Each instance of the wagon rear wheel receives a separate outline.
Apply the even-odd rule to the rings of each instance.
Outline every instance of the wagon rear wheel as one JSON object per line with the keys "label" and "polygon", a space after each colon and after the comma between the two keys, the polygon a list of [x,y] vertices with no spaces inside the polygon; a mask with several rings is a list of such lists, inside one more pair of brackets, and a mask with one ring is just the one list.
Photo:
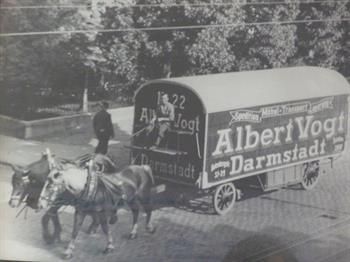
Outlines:
{"label": "wagon rear wheel", "polygon": [[311,162],[305,163],[303,166],[303,174],[301,184],[304,190],[309,190],[313,189],[316,185],[319,179],[319,161],[313,161]]}
{"label": "wagon rear wheel", "polygon": [[233,183],[227,183],[218,186],[215,191],[213,199],[213,205],[216,213],[220,215],[223,215],[229,212],[233,206],[236,200],[236,189]]}

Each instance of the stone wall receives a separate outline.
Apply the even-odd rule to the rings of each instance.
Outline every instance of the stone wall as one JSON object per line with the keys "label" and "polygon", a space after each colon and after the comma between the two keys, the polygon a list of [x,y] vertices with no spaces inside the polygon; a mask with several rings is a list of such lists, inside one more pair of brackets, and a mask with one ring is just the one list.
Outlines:
{"label": "stone wall", "polygon": [[6,135],[25,139],[39,137],[43,135],[51,134],[73,128],[87,122],[87,121],[91,121],[91,114],[86,113],[84,114],[80,114],[69,116],[56,117],[52,118],[38,120],[28,121],[19,120],[9,117],[0,115],[0,133]]}

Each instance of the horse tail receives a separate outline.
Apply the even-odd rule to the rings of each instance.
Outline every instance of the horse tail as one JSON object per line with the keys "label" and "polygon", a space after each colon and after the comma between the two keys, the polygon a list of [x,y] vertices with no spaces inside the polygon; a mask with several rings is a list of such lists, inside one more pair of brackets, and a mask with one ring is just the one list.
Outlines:
{"label": "horse tail", "polygon": [[155,182],[152,170],[150,166],[148,165],[143,165],[143,168],[146,173],[147,173],[150,178],[152,182],[152,185],[156,184],[155,183]]}

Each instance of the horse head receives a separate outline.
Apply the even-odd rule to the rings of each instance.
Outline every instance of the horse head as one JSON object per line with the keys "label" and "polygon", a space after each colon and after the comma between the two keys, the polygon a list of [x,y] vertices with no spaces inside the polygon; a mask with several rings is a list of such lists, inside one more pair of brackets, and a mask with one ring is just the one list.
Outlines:
{"label": "horse head", "polygon": [[54,164],[54,160],[48,148],[42,155],[41,159],[30,164],[25,167],[20,167],[16,165],[11,165],[14,172],[12,179],[12,192],[10,197],[9,204],[12,207],[17,207],[25,201],[26,205],[34,209],[37,209],[38,202],[40,194],[44,185],[48,174],[49,174],[51,166],[55,165]]}
{"label": "horse head", "polygon": [[49,175],[50,169],[50,164],[49,164],[47,155],[43,153],[43,154],[40,160],[30,165],[28,168],[30,168],[30,172],[28,176],[29,181],[28,185],[27,190],[26,204],[33,209],[37,209],[38,207],[38,203],[40,195],[41,192],[46,180],[48,173]]}
{"label": "horse head", "polygon": [[29,179],[28,176],[30,172],[30,170],[15,165],[11,165],[12,169],[13,169],[14,173],[12,176],[11,182],[12,186],[12,190],[9,202],[10,207],[15,208],[13,207],[18,207],[22,202],[26,195],[28,190]]}
{"label": "horse head", "polygon": [[86,183],[87,173],[86,169],[79,168],[75,166],[69,166],[65,169],[60,168],[56,167],[53,167],[48,175],[45,183],[40,194],[38,208],[46,208],[54,203],[57,198],[66,190],[70,192],[74,196],[78,196],[84,189]]}
{"label": "horse head", "polygon": [[38,206],[39,209],[46,208],[52,204],[57,198],[59,194],[65,192],[63,176],[61,172],[61,171],[56,168],[52,168],[47,177],[46,181],[42,189],[39,197]]}

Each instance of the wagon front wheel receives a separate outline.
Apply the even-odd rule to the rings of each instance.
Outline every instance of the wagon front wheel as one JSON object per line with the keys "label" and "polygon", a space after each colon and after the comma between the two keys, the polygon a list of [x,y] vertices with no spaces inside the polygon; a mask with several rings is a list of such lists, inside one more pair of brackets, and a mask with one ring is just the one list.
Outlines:
{"label": "wagon front wheel", "polygon": [[228,213],[233,206],[236,200],[236,189],[233,183],[227,183],[218,186],[215,191],[213,199],[213,205],[216,213],[220,215],[224,215],[224,214]]}
{"label": "wagon front wheel", "polygon": [[301,184],[304,190],[309,190],[313,189],[316,185],[319,179],[319,161],[313,161],[311,162],[305,163],[303,167],[303,174]]}

